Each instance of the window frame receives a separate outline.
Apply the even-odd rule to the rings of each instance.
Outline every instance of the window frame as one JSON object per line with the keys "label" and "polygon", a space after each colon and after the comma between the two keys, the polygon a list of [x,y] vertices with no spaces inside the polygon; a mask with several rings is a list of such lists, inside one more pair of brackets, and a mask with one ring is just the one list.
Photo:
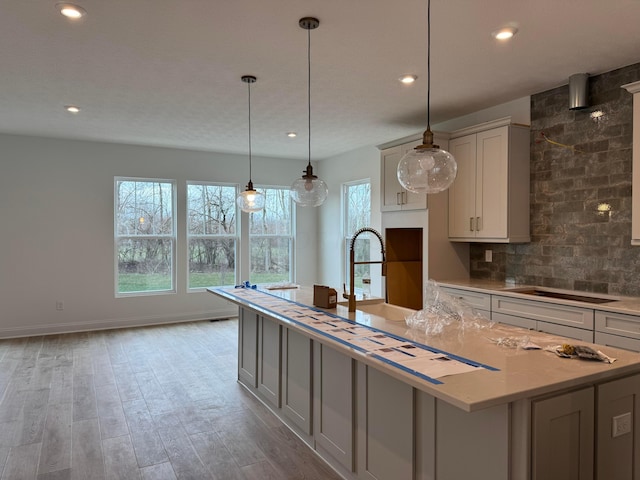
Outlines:
{"label": "window frame", "polygon": [[[364,184],[369,184],[368,224],[362,226],[370,226],[371,222],[371,178],[365,178],[347,182],[342,184],[342,233],[343,255],[343,283],[349,291],[350,289],[350,244],[354,232],[348,234],[350,220],[349,209],[349,189]],[[359,267],[369,271],[369,277],[371,277],[371,269],[370,265],[360,265]],[[362,288],[357,286],[357,282],[355,291],[362,291]]]}
{"label": "window frame", "polygon": [[[113,186],[114,190],[113,209],[113,215],[114,241],[113,245],[114,273],[114,298],[140,297],[145,296],[168,295],[177,293],[177,263],[176,259],[177,251],[177,182],[175,179],[144,177],[119,176],[115,176]],[[118,187],[120,182],[126,182],[168,184],[171,186],[171,234],[139,235],[121,235],[118,233],[119,219],[119,191]],[[120,282],[119,257],[119,240],[125,238],[165,239],[170,241],[171,253],[171,287],[170,289],[123,292],[119,291]]]}

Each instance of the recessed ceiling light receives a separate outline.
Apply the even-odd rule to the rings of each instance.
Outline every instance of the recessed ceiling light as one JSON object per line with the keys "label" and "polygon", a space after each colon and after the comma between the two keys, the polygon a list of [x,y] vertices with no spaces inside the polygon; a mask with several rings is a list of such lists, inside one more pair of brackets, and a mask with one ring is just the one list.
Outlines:
{"label": "recessed ceiling light", "polygon": [[297,133],[295,132],[288,132],[287,135],[289,138],[293,138],[297,137]]}
{"label": "recessed ceiling light", "polygon": [[86,10],[79,6],[73,4],[65,3],[56,3],[56,9],[64,16],[68,18],[73,20],[77,20],[83,17],[87,14]]}
{"label": "recessed ceiling light", "polygon": [[502,40],[502,41],[510,39],[517,33],[518,29],[512,26],[508,26],[500,28],[501,29],[492,32],[492,36],[498,40]]}
{"label": "recessed ceiling light", "polygon": [[64,107],[67,112],[74,114],[76,114],[80,112],[80,108],[78,106],[72,105],[67,105]]}
{"label": "recessed ceiling light", "polygon": [[418,77],[415,75],[411,74],[407,74],[400,77],[399,80],[401,82],[404,84],[410,84],[414,83],[417,79]]}

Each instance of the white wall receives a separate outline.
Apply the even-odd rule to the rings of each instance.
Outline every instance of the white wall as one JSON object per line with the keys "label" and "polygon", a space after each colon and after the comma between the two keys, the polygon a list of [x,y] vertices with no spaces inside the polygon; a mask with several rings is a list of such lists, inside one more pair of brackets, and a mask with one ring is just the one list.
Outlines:
{"label": "white wall", "polygon": [[[206,292],[186,293],[186,251],[184,214],[178,215],[177,293],[139,297],[114,298],[113,204],[114,176],[125,176],[176,179],[178,189],[178,212],[185,212],[185,181],[218,181],[240,184],[243,189],[248,179],[248,158],[244,156],[172,149],[6,135],[0,135],[0,221],[3,229],[0,238],[0,337],[136,325],[173,321],[225,317],[237,311],[230,303]],[[317,209],[298,209],[297,260],[297,282],[310,285],[316,280]],[[306,162],[254,157],[252,178],[256,185],[289,185]],[[64,311],[55,311],[56,301],[64,301]]]}
{"label": "white wall", "polygon": [[472,126],[506,117],[511,117],[512,123],[530,125],[530,96],[526,96],[509,102],[492,107],[444,122],[438,124],[433,126],[433,131],[452,132],[456,130]]}

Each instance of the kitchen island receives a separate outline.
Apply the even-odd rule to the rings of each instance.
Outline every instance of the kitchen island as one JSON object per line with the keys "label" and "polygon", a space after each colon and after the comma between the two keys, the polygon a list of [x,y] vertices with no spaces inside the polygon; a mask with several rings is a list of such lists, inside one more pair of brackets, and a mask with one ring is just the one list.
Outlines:
{"label": "kitchen island", "polygon": [[[613,364],[561,358],[548,351],[505,348],[490,339],[527,336],[541,347],[566,342],[563,338],[501,325],[486,325],[480,329],[451,329],[433,338],[407,329],[403,321],[394,321],[362,311],[348,312],[346,305],[325,311],[311,306],[313,297],[311,288],[266,292],[251,289],[213,288],[209,291],[239,305],[239,352],[238,379],[345,478],[458,480],[464,478],[508,479],[601,478],[613,479],[634,478],[626,473],[638,471],[637,435],[640,388],[640,355],[608,347],[604,353],[617,359]],[[463,373],[433,378],[419,368],[408,368],[312,323],[327,320],[350,324],[420,348],[471,367]]]}

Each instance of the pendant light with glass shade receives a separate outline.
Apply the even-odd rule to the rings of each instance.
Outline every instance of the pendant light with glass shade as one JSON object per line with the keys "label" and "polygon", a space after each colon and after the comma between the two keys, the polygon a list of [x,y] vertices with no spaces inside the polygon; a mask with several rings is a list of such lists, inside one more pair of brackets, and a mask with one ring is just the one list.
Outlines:
{"label": "pendant light with glass shade", "polygon": [[251,85],[257,81],[257,77],[247,75],[241,77],[241,80],[248,85],[248,105],[249,119],[248,123],[249,127],[249,180],[245,191],[239,194],[236,200],[238,207],[244,212],[250,213],[257,212],[263,209],[265,204],[265,195],[254,189],[251,177],[252,160],[251,137]]}
{"label": "pendant light with glass shade", "polygon": [[397,170],[397,176],[400,183],[406,190],[416,193],[431,194],[440,192],[448,189],[455,179],[457,172],[457,164],[453,155],[447,151],[433,144],[433,134],[430,129],[430,92],[431,74],[430,70],[431,30],[431,2],[428,0],[427,13],[428,44],[427,55],[427,129],[423,134],[423,144],[418,146],[411,150],[400,160]]}
{"label": "pendant light with glass shade", "polygon": [[300,206],[310,206],[315,207],[321,205],[327,197],[328,193],[328,189],[326,183],[313,174],[313,168],[311,164],[311,82],[310,31],[319,27],[319,20],[312,17],[305,17],[299,20],[299,26],[308,31],[308,164],[305,171],[303,171],[304,175],[293,183],[290,190],[290,197]]}

